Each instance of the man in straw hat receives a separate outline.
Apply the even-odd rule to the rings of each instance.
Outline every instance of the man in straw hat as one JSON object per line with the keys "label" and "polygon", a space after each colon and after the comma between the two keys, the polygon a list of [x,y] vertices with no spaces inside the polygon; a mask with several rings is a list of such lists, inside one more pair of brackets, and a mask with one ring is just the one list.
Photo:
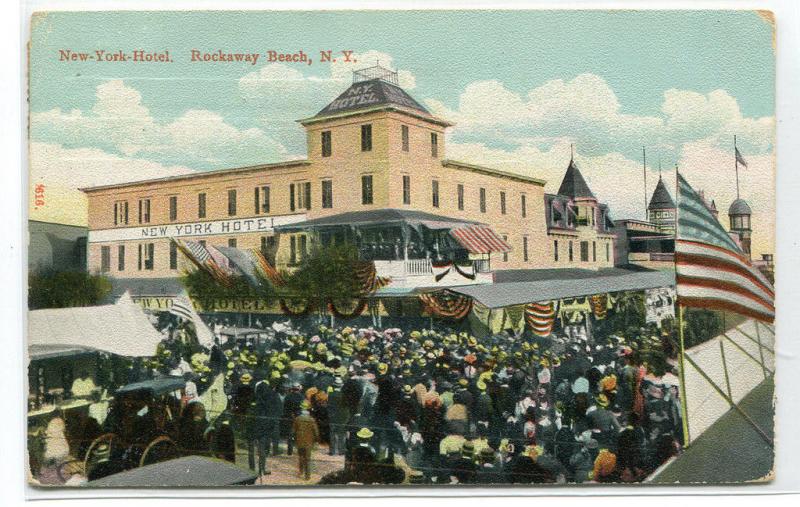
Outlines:
{"label": "man in straw hat", "polygon": [[306,480],[310,480],[310,471],[311,465],[310,461],[311,453],[315,445],[319,441],[320,435],[318,425],[309,412],[310,406],[309,402],[304,400],[301,404],[301,413],[294,419],[292,428],[298,452],[298,461],[299,475]]}

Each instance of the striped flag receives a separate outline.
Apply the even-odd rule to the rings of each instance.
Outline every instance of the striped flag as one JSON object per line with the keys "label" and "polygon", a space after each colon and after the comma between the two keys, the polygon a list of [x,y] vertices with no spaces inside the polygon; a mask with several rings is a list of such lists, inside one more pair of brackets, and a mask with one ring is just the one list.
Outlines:
{"label": "striped flag", "polygon": [[747,168],[747,164],[740,151],[735,146],[735,154],[736,160],[737,162]]}
{"label": "striped flag", "polygon": [[774,321],[774,288],[764,275],[755,268],[704,204],[703,200],[679,173],[678,178],[678,222],[675,253],[678,304],[687,307],[696,307],[730,311],[767,322]]}
{"label": "striped flag", "polygon": [[212,332],[201,319],[195,310],[194,305],[185,293],[174,299],[172,304],[169,309],[169,313],[171,313],[194,324],[198,340],[201,345],[210,346],[214,341],[214,336]]}

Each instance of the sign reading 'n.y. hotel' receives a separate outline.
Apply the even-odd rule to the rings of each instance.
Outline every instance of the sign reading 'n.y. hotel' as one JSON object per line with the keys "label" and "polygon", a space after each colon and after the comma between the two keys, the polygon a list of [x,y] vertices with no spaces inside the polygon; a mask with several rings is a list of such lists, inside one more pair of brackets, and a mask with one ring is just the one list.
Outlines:
{"label": "sign reading 'n.y. hotel'", "polygon": [[285,225],[300,222],[306,219],[306,214],[293,214],[270,217],[258,217],[211,221],[195,222],[176,224],[142,225],[134,227],[124,227],[89,231],[88,242],[100,242],[144,240],[164,238],[174,238],[249,233],[272,233],[275,226]]}

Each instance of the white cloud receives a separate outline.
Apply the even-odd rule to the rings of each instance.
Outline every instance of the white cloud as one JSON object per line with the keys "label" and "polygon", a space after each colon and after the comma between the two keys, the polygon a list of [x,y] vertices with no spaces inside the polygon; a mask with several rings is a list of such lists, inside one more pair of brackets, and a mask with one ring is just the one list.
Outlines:
{"label": "white cloud", "polygon": [[30,187],[31,194],[37,184],[45,184],[45,206],[35,206],[34,199],[30,198],[30,219],[80,225],[86,225],[87,215],[87,207],[86,198],[79,188],[184,174],[194,172],[190,168],[178,165],[165,165],[150,161],[111,154],[97,148],[81,148],[69,149],[57,144],[38,142],[31,142],[29,149]]}
{"label": "white cloud", "polygon": [[532,144],[547,146],[570,138],[586,153],[597,155],[616,151],[630,156],[645,145],[673,160],[679,155],[682,143],[711,138],[721,147],[730,144],[734,134],[739,134],[742,147],[762,154],[772,148],[774,118],[748,118],[743,116],[736,100],[723,90],[716,90],[707,94],[673,89],[665,91],[660,116],[643,116],[624,113],[616,94],[602,77],[592,74],[582,74],[569,81],[558,79],[547,82],[521,95],[512,91],[496,80],[480,81],[469,84],[460,95],[458,106],[454,111],[435,99],[426,101],[432,112],[456,122],[452,137],[461,142],[480,142],[502,146]]}
{"label": "white cloud", "polygon": [[72,147],[89,146],[133,157],[146,158],[167,163],[178,163],[204,167],[232,166],[284,159],[288,154],[286,148],[258,128],[240,129],[226,122],[219,113],[205,110],[190,110],[171,122],[159,122],[154,119],[147,107],[143,105],[141,94],[134,88],[117,79],[97,85],[95,102],[88,114],[78,110],[65,112],[57,108],[49,111],[31,114],[32,138],[40,141],[55,142]]}

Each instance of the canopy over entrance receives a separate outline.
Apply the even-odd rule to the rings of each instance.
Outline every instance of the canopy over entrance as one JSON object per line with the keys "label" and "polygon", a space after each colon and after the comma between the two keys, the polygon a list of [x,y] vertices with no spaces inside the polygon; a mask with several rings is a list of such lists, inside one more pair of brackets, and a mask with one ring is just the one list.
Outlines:
{"label": "canopy over entrance", "polygon": [[63,350],[65,346],[103,351],[123,356],[134,357],[148,357],[156,354],[156,348],[163,337],[153,326],[140,306],[134,303],[129,296],[125,295],[115,304],[98,306],[54,309],[33,310],[28,312],[28,346],[37,356],[41,356],[45,348],[52,347],[56,350]]}

